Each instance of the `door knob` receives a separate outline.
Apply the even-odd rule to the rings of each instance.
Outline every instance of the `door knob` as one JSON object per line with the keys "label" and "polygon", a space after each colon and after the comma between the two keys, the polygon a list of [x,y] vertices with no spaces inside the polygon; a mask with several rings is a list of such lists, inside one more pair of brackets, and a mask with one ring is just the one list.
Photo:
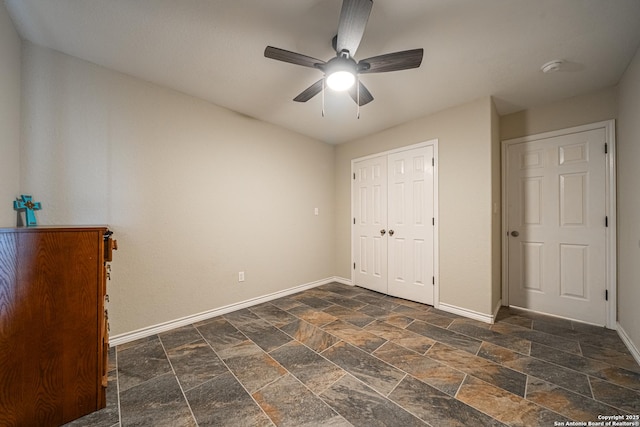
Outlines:
{"label": "door knob", "polygon": [[382,236],[387,232],[385,231],[387,230],[384,229],[380,230],[381,237]]}
{"label": "door knob", "polygon": [[519,232],[514,230],[514,232],[513,230],[510,234],[512,235],[510,236],[517,237],[519,236]]}
{"label": "door knob", "polygon": [[394,230],[389,230],[389,235],[392,236],[394,235]]}

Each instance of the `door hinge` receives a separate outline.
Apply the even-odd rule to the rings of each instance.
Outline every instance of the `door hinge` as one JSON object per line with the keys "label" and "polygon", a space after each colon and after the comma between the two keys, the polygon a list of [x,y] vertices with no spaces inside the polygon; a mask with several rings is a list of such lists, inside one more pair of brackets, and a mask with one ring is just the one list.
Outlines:
{"label": "door hinge", "polygon": [[605,227],[608,227],[608,216],[605,216]]}
{"label": "door hinge", "polygon": [[356,174],[354,172],[353,174],[353,180],[357,179],[356,178]]}
{"label": "door hinge", "polygon": [[605,300],[608,301],[608,290],[605,290]]}
{"label": "door hinge", "polygon": [[353,266],[354,271],[356,268],[356,264],[354,261]]}
{"label": "door hinge", "polygon": [[353,221],[354,226],[356,224],[356,220],[354,216]]}
{"label": "door hinge", "polygon": [[435,226],[435,219],[436,218],[432,217],[432,225]]}
{"label": "door hinge", "polygon": [[435,166],[435,160],[436,159],[432,158],[432,166]]}
{"label": "door hinge", "polygon": [[604,151],[606,155],[608,152],[608,143],[605,143],[604,146]]}
{"label": "door hinge", "polygon": [[435,285],[435,276],[432,276],[432,284]]}

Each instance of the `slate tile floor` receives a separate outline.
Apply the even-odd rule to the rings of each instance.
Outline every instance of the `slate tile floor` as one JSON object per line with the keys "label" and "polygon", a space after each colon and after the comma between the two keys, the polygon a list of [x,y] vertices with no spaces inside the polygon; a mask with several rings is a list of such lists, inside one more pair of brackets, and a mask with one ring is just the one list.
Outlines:
{"label": "slate tile floor", "polygon": [[427,306],[354,287],[333,283],[130,343],[111,349],[107,408],[76,421],[71,425],[102,426],[301,426],[550,426],[563,421],[598,421],[597,415],[640,414],[640,368],[614,331],[503,307],[494,326],[442,312]]}

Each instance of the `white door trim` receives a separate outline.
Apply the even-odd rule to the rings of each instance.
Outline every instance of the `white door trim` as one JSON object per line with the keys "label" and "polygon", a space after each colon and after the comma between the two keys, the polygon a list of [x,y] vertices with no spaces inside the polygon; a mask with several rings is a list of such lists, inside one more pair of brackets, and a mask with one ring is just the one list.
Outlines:
{"label": "white door trim", "polygon": [[434,296],[434,307],[439,308],[439,215],[438,202],[439,198],[438,193],[438,170],[439,166],[438,151],[438,139],[433,139],[411,145],[402,147],[357,158],[351,160],[351,172],[350,174],[351,188],[350,194],[351,198],[351,216],[350,220],[351,226],[350,240],[351,250],[351,282],[355,285],[354,271],[352,267],[354,262],[354,246],[353,248],[354,235],[353,218],[355,218],[355,210],[353,194],[353,181],[354,167],[355,163],[372,158],[376,157],[429,146],[433,146],[434,166],[434,174],[433,181],[434,191],[433,195],[434,211],[434,233],[433,237],[434,241],[434,276],[435,280],[433,298]]}
{"label": "white door trim", "polygon": [[605,230],[606,272],[606,281],[605,288],[608,292],[608,300],[606,304],[606,328],[616,329],[617,298],[616,253],[616,208],[615,133],[615,119],[605,121],[517,138],[502,141],[501,153],[502,209],[502,295],[503,305],[509,306],[508,273],[509,240],[507,236],[508,227],[507,208],[508,204],[507,195],[507,149],[510,145],[520,143],[552,138],[564,135],[604,128],[608,150],[608,156],[606,160],[606,178],[605,187],[606,197],[605,214],[608,219],[608,226]]}

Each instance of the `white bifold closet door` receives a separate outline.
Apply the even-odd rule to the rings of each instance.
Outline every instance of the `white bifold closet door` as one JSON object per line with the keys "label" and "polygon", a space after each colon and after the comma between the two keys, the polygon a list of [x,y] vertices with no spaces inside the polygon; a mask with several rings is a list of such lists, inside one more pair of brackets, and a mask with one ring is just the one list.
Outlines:
{"label": "white bifold closet door", "polygon": [[425,146],[366,159],[354,163],[352,196],[353,208],[353,236],[354,284],[379,292],[402,298],[433,305],[434,300],[434,185],[433,146]]}

